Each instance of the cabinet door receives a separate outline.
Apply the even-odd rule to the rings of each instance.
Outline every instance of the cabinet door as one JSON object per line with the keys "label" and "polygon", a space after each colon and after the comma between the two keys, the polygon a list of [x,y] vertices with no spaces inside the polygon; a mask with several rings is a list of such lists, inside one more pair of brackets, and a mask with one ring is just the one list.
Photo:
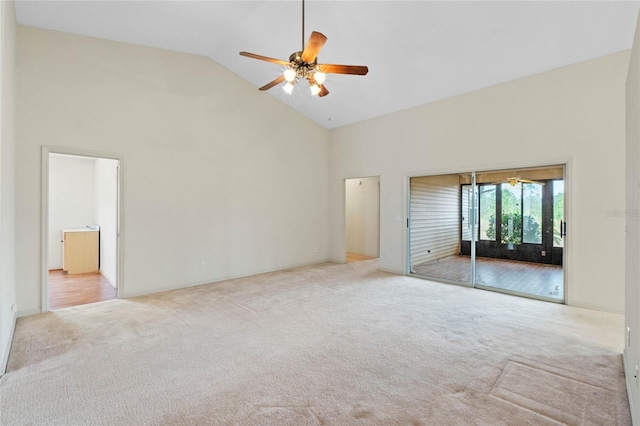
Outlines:
{"label": "cabinet door", "polygon": [[65,268],[69,274],[74,274],[92,272],[98,271],[98,231],[90,232],[64,232],[64,258],[63,263]]}

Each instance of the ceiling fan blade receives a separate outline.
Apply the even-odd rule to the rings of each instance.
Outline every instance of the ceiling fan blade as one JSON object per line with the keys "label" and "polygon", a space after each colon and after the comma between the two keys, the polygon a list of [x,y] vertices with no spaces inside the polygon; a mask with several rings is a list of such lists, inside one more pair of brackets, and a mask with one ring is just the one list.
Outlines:
{"label": "ceiling fan blade", "polygon": [[518,178],[509,178],[503,181],[489,183],[492,185],[509,184],[513,186],[517,185],[519,183],[525,183],[543,185],[546,183],[542,182],[530,180]]}
{"label": "ceiling fan blade", "polygon": [[305,62],[309,63],[313,63],[316,59],[319,52],[326,42],[327,41],[327,37],[321,33],[313,31],[305,47],[301,57]]}
{"label": "ceiling fan blade", "polygon": [[519,182],[524,183],[537,184],[542,185],[546,184],[543,182],[536,181],[524,179],[518,179]]}
{"label": "ceiling fan blade", "polygon": [[243,51],[238,53],[242,56],[243,56],[255,59],[261,60],[278,64],[283,65],[289,65],[289,62],[282,60],[272,58]]}
{"label": "ceiling fan blade", "polygon": [[364,75],[368,74],[368,67],[366,66],[347,65],[327,64],[320,64],[318,68],[324,73],[341,74]]}
{"label": "ceiling fan blade", "polygon": [[269,83],[259,88],[260,91],[265,91],[285,81],[284,75],[282,75],[277,78]]}
{"label": "ceiling fan blade", "polygon": [[495,182],[491,182],[490,185],[497,185],[506,184],[510,184],[513,186],[522,181],[518,178],[507,178],[507,179],[500,181]]}

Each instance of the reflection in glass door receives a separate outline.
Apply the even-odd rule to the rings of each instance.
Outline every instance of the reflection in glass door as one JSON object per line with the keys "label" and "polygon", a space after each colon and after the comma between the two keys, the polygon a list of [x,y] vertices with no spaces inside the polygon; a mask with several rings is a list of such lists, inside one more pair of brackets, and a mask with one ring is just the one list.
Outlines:
{"label": "reflection in glass door", "polygon": [[[565,232],[564,211],[564,165],[527,169],[411,178],[409,235],[410,267],[411,273],[435,280],[462,284],[561,303],[564,299],[563,257]],[[457,208],[458,245],[453,242],[454,200],[450,197],[457,180],[458,196]]]}
{"label": "reflection in glass door", "polygon": [[461,254],[461,243],[467,242],[469,244],[474,233],[474,194],[471,185],[461,185],[460,174],[418,177],[410,178],[410,216],[409,220],[410,268],[411,273],[433,280],[466,285],[472,285],[472,277],[471,256]]}

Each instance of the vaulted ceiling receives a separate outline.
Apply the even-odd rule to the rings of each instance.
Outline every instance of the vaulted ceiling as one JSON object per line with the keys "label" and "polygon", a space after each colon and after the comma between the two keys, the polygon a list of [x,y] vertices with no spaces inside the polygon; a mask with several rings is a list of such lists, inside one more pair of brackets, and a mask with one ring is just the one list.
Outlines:
{"label": "vaulted ceiling", "polygon": [[[319,62],[369,66],[368,76],[329,75],[325,84],[332,93],[324,98],[311,97],[305,85],[299,85],[291,96],[276,86],[262,96],[273,96],[325,127],[334,128],[575,63],[628,49],[631,45],[639,8],[638,1],[377,1],[342,1],[306,0],[305,40],[314,29],[329,38],[319,55]],[[301,1],[61,1],[18,0],[15,6],[19,24],[207,56],[258,87],[281,75],[282,66],[238,56],[240,50],[286,60],[290,54],[302,48],[301,19]]]}

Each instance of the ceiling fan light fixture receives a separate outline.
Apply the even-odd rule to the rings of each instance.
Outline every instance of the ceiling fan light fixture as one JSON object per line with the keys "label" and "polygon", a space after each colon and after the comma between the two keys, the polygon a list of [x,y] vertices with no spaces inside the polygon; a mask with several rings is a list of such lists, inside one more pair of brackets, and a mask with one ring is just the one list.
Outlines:
{"label": "ceiling fan light fixture", "polygon": [[243,51],[239,52],[241,56],[247,57],[277,64],[285,67],[283,74],[258,89],[262,92],[287,81],[283,88],[287,93],[292,94],[293,86],[299,80],[306,79],[311,87],[311,95],[325,98],[330,92],[324,84],[327,74],[339,74],[366,75],[369,68],[365,66],[330,64],[318,64],[318,54],[326,42],[328,38],[320,32],[312,31],[307,43],[304,42],[304,0],[302,0],[302,50],[291,54],[288,61],[276,59]]}
{"label": "ceiling fan light fixture", "polygon": [[289,68],[284,71],[284,77],[287,82],[292,83],[295,79],[297,74],[295,70],[290,68]]}
{"label": "ceiling fan light fixture", "polygon": [[317,83],[321,85],[322,84],[324,83],[326,78],[326,74],[324,72],[320,71],[316,71],[314,74],[314,78]]}
{"label": "ceiling fan light fixture", "polygon": [[291,82],[287,82],[283,87],[283,89],[286,93],[291,94],[293,90],[294,86]]}

